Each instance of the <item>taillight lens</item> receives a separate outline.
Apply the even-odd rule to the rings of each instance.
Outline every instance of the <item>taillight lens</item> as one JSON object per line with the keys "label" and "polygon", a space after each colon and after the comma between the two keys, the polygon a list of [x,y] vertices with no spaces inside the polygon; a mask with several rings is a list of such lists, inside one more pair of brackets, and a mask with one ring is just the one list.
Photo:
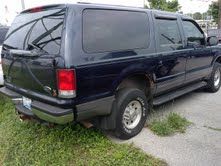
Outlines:
{"label": "taillight lens", "polygon": [[40,12],[44,9],[41,7],[34,7],[36,8],[31,8],[30,11],[31,13]]}
{"label": "taillight lens", "polygon": [[69,69],[58,69],[57,72],[57,77],[58,91],[59,97],[67,98],[71,98],[76,97],[76,77],[75,70]]}

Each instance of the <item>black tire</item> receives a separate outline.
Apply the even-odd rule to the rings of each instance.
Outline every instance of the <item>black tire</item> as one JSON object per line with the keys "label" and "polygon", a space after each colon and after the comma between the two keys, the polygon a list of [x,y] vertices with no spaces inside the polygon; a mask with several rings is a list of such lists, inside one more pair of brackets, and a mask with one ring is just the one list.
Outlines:
{"label": "black tire", "polygon": [[[141,90],[137,89],[131,89],[127,88],[127,89],[120,90],[119,92],[116,96],[116,121],[116,127],[114,131],[116,137],[120,138],[121,139],[128,139],[136,135],[141,131],[145,124],[147,118],[148,108],[148,103],[145,95]],[[129,104],[134,102],[138,104],[139,105],[140,104],[139,108],[141,108],[138,112],[142,114],[139,114],[139,121],[135,120],[138,124],[133,128],[127,128],[126,124],[125,123],[125,119],[123,120],[125,110],[128,105]],[[133,116],[136,118],[138,115]],[[136,109],[137,111],[136,105],[134,109]]]}
{"label": "black tire", "polygon": [[220,88],[221,84],[221,80],[219,77],[219,83],[217,84],[215,84],[216,74],[216,72],[219,72],[219,75],[221,75],[221,64],[217,63],[215,63],[213,69],[212,74],[211,72],[211,76],[207,83],[207,90],[214,93],[218,91]]}

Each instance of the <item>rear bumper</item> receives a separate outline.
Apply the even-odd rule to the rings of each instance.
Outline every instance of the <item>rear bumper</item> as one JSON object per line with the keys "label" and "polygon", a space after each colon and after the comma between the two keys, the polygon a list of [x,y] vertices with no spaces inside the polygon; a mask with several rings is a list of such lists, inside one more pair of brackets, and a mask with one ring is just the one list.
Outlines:
{"label": "rear bumper", "polygon": [[36,117],[47,122],[49,122],[59,124],[65,124],[71,122],[75,121],[74,120],[74,115],[71,111],[71,113],[67,112],[66,114],[64,111],[63,115],[51,114],[47,111],[51,111],[52,110],[47,110],[43,109],[45,110],[43,111],[38,108],[33,108],[30,110],[26,108],[22,105],[17,103],[15,107],[17,112],[22,114],[30,116],[35,118]]}
{"label": "rear bumper", "polygon": [[75,121],[74,120],[74,111],[71,107],[71,109],[65,109],[57,107],[34,100],[32,100],[31,109],[32,110],[30,110],[23,106],[22,101],[22,97],[20,94],[16,93],[5,87],[1,87],[3,88],[0,88],[0,93],[9,97],[10,98],[11,98],[15,105],[16,111],[20,112],[19,113],[38,118],[45,121],[58,124],[64,124]]}
{"label": "rear bumper", "polygon": [[12,99],[15,105],[16,110],[20,113],[23,114],[30,116],[36,117],[42,120],[53,123],[60,124],[64,124],[75,121],[80,121],[92,118],[98,116],[102,116],[109,115],[111,112],[112,104],[114,100],[114,96],[107,97],[100,99],[81,104],[69,106],[70,107],[60,107],[56,105],[48,104],[31,98],[32,100],[31,106],[31,110],[30,110],[23,106],[22,99],[22,95],[16,92],[5,87],[1,87],[3,88],[0,88],[0,93],[7,96]]}

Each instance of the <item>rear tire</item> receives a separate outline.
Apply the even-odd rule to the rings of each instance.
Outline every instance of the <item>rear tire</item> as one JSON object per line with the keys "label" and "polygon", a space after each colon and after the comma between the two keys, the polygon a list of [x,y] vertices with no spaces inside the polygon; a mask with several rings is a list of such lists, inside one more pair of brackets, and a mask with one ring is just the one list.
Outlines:
{"label": "rear tire", "polygon": [[128,88],[120,90],[116,96],[116,123],[116,127],[114,131],[116,137],[120,138],[121,139],[128,139],[136,135],[141,131],[145,124],[147,118],[148,108],[148,103],[145,95],[141,90],[137,89],[131,89]]}
{"label": "rear tire", "polygon": [[215,93],[216,92],[220,89],[221,83],[221,64],[220,64],[216,62],[214,65],[212,73],[210,79],[208,80],[207,89],[211,92]]}

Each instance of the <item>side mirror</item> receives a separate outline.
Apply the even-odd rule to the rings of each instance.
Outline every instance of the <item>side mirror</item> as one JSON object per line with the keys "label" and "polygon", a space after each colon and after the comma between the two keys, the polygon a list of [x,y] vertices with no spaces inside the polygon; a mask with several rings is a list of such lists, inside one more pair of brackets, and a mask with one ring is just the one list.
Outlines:
{"label": "side mirror", "polygon": [[217,37],[215,36],[210,36],[212,37],[208,37],[207,40],[207,44],[210,46],[214,46],[218,44],[218,42],[219,42]]}

